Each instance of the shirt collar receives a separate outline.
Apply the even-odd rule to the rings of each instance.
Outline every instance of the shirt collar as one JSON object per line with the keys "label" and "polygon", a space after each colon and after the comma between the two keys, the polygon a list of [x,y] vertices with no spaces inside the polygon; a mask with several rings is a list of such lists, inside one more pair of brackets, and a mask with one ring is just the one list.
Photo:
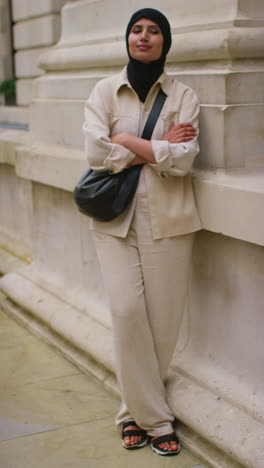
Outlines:
{"label": "shirt collar", "polygon": [[[155,87],[159,83],[162,90],[168,95],[171,89],[173,81],[171,77],[168,76],[166,72],[163,72],[158,79],[154,85]],[[127,73],[127,68],[125,67],[117,76],[115,88],[116,93],[118,93],[119,89],[123,86],[128,86],[126,87],[132,88],[132,87],[128,80]]]}

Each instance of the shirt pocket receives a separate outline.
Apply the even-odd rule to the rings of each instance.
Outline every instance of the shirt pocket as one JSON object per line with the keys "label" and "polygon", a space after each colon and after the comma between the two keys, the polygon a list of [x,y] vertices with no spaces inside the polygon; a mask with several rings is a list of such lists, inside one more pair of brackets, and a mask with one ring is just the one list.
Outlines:
{"label": "shirt pocket", "polygon": [[173,125],[175,125],[179,123],[179,109],[175,109],[173,110],[169,110],[161,114],[161,119],[163,123],[163,130],[165,134]]}
{"label": "shirt pocket", "polygon": [[109,123],[109,125],[110,137],[123,132],[129,133],[135,135],[137,135],[138,131],[138,128],[139,116],[127,115],[122,115],[118,113],[109,113],[108,117]]}
{"label": "shirt pocket", "polygon": [[166,132],[174,125],[175,125],[180,122],[179,121],[179,111],[174,109],[173,111],[169,110],[163,110],[154,129],[154,130],[152,138],[154,140],[161,140]]}

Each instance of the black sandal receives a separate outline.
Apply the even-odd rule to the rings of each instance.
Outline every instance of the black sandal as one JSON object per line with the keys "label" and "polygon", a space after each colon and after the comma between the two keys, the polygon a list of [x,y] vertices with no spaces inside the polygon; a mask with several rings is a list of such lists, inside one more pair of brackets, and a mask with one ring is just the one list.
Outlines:
{"label": "black sandal", "polygon": [[[154,439],[151,439],[151,445],[153,452],[154,452],[162,456],[173,456],[178,454],[181,450],[181,446],[179,440],[175,434],[168,434],[161,436]],[[159,447],[157,446],[161,444],[166,442],[176,442],[178,446],[177,450],[167,450]]]}
{"label": "black sandal", "polygon": [[[125,430],[126,428],[127,427],[132,426],[136,426],[136,423],[133,421],[128,421],[123,424],[122,436],[122,440],[121,442],[123,447],[130,450],[131,449],[138,449],[143,447],[147,445],[149,439],[146,431],[142,429]],[[131,436],[141,436],[143,440],[141,440],[136,443],[132,445],[126,445],[124,441],[125,436],[126,437],[130,437]]]}

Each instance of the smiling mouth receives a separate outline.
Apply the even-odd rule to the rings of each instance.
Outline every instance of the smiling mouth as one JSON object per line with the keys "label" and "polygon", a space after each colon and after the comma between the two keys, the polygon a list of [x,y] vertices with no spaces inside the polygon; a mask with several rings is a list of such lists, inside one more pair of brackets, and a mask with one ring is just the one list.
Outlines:
{"label": "smiling mouth", "polygon": [[137,46],[138,49],[142,51],[146,51],[150,50],[151,47],[146,45],[141,45]]}

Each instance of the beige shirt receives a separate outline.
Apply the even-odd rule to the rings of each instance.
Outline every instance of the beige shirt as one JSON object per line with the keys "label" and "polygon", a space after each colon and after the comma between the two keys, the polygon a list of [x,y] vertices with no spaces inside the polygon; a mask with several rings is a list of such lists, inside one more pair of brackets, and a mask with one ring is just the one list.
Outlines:
{"label": "beige shirt", "polygon": [[[140,137],[160,86],[168,96],[154,130],[151,141],[156,164],[147,164],[143,166],[144,176],[148,198],[153,237],[155,239],[174,236],[192,232],[200,229],[201,225],[194,198],[190,171],[195,157],[198,153],[199,149],[197,137],[190,142],[178,143],[170,143],[161,139],[166,131],[173,125],[180,123],[190,122],[198,129],[199,102],[196,95],[190,88],[174,79],[174,81],[164,72],[150,90],[142,110],[137,94],[128,82],[126,68],[121,73],[102,80],[97,83],[85,105],[85,120],[83,128],[85,136],[85,150],[89,165],[92,169],[110,171],[114,173],[122,171],[134,159],[135,154],[123,146],[111,143],[110,137],[121,132],[126,132]],[[136,201],[134,196],[132,203],[120,216],[109,222],[99,222],[91,219],[91,229],[120,237],[126,237],[133,215]]]}

